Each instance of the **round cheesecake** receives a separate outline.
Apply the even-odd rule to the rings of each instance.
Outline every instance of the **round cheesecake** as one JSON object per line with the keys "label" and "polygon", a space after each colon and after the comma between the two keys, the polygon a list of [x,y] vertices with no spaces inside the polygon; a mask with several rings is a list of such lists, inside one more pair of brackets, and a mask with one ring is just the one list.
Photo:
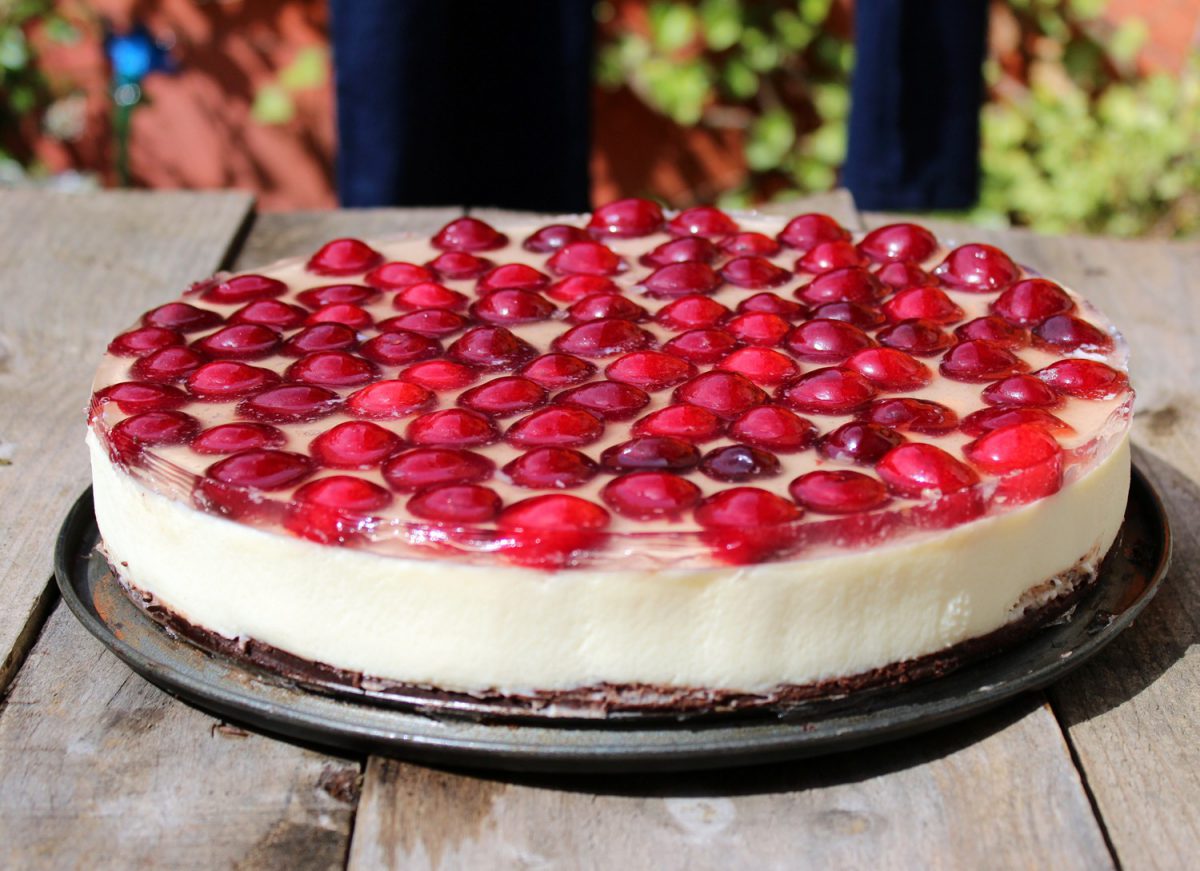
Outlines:
{"label": "round cheesecake", "polygon": [[857,239],[824,214],[773,218],[700,207],[669,216],[645,200],[619,200],[587,216],[494,226],[470,217],[451,222],[431,238],[332,241],[310,255],[200,282],[114,339],[98,371],[88,420],[96,514],[108,560],[139,601],[191,636],[302,675],[310,671],[376,687],[424,688],[564,711],[766,706],[924,676],[1011,643],[1068,610],[1093,580],[1122,523],[1130,473],[1128,427],[1133,404],[1120,334],[1081,297],[984,244],[949,245],[913,223],[884,226]]}

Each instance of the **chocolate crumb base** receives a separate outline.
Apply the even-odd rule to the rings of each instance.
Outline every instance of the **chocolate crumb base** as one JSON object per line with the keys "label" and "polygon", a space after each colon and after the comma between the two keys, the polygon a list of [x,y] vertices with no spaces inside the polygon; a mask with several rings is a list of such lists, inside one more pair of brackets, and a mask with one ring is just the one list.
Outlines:
{"label": "chocolate crumb base", "polygon": [[761,694],[733,690],[639,684],[602,684],[565,690],[539,690],[524,694],[456,692],[380,679],[296,656],[255,639],[230,639],[189,622],[131,583],[109,561],[110,569],[134,602],[171,635],[181,637],[209,653],[225,656],[315,692],[413,710],[422,714],[486,721],[539,720],[606,720],[610,725],[625,718],[632,726],[653,719],[688,719],[731,714],[784,717],[814,703],[864,705],[869,697],[889,689],[941,677],[965,665],[1010,648],[1043,627],[1069,617],[1076,604],[1095,586],[1104,569],[1085,569],[1086,560],[1034,589],[1057,587],[1063,591],[988,634],[964,641],[940,651],[853,675],[799,685],[783,685]]}

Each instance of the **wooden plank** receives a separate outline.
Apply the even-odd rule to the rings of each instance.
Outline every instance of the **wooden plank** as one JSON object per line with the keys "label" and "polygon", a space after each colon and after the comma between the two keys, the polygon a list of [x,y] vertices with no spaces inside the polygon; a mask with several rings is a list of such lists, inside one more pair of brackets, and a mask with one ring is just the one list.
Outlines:
{"label": "wooden plank", "polygon": [[22,191],[0,192],[0,397],[0,529],[0,660],[0,696],[32,642],[52,599],[48,594],[52,548],[59,524],[71,502],[87,485],[87,462],[82,440],[84,417],[92,371],[110,338],[156,300],[175,297],[188,283],[217,270],[249,212],[251,198],[245,194],[127,193],[67,195]]}
{"label": "wooden plank", "polygon": [[510,868],[523,867],[706,869],[769,867],[974,868],[1042,867],[1091,869],[1111,867],[1110,858],[1048,708],[1026,702],[919,739],[820,759],[760,768],[681,775],[576,777],[522,776],[478,777],[373,757],[368,767],[348,865],[351,871],[370,869]]}

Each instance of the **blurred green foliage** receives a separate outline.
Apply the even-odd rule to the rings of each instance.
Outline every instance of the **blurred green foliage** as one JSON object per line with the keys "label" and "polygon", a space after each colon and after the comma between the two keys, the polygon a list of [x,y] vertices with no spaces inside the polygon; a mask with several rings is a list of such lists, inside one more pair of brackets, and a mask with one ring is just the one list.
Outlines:
{"label": "blurred green foliage", "polygon": [[[991,96],[982,113],[982,191],[979,205],[967,217],[987,223],[1024,225],[1051,232],[1184,235],[1200,231],[1200,61],[1194,56],[1180,75],[1141,72],[1136,62],[1147,32],[1136,18],[1115,28],[1101,18],[1105,0],[1009,0],[1004,5],[1010,45],[985,66]],[[743,184],[722,198],[730,206],[833,188],[844,157],[853,45],[829,0],[650,0],[643,17],[628,14],[629,3],[600,4],[602,41],[598,57],[598,79],[605,88],[629,87],[645,105],[686,127],[736,128],[744,134],[747,175]]]}

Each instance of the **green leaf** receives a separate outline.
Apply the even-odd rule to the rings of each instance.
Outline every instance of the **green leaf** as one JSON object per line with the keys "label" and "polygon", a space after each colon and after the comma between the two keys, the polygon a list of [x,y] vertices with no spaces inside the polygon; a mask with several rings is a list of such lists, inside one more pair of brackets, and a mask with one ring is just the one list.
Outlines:
{"label": "green leaf", "polygon": [[741,60],[735,58],[727,62],[722,72],[722,81],[726,89],[732,97],[738,100],[746,100],[752,97],[757,93],[759,86],[759,78],[757,73]]}
{"label": "green leaf", "polygon": [[742,34],[742,22],[744,11],[739,0],[702,0],[699,7],[699,12],[708,48],[715,52],[722,52],[736,45]]}
{"label": "green leaf", "polygon": [[765,32],[758,28],[751,27],[745,30],[741,42],[745,62],[753,69],[760,73],[773,71],[779,64],[780,56],[779,47],[772,42]]}
{"label": "green leaf", "polygon": [[656,2],[651,4],[649,15],[652,39],[656,49],[663,54],[673,54],[691,45],[697,36],[698,28],[697,14],[694,8],[683,3],[669,2]]}
{"label": "green leaf", "polygon": [[1141,18],[1126,18],[1117,28],[1110,39],[1110,51],[1117,60],[1124,64],[1131,64],[1141,51],[1148,37],[1148,27]]}
{"label": "green leaf", "polygon": [[758,171],[766,171],[776,168],[791,150],[796,141],[796,133],[792,117],[785,110],[770,110],[762,115],[751,125],[746,150],[746,158],[749,168]]}
{"label": "green leaf", "polygon": [[16,27],[9,27],[0,32],[0,67],[10,70],[20,70],[25,68],[29,61],[29,49],[23,31]]}
{"label": "green leaf", "polygon": [[303,47],[290,62],[279,71],[279,83],[285,88],[291,91],[320,87],[328,81],[330,68],[328,52],[324,46],[314,46]]}
{"label": "green leaf", "polygon": [[291,121],[295,115],[295,105],[290,93],[284,88],[277,84],[268,84],[259,88],[256,92],[251,110],[252,117],[259,123],[267,125],[280,125]]}

